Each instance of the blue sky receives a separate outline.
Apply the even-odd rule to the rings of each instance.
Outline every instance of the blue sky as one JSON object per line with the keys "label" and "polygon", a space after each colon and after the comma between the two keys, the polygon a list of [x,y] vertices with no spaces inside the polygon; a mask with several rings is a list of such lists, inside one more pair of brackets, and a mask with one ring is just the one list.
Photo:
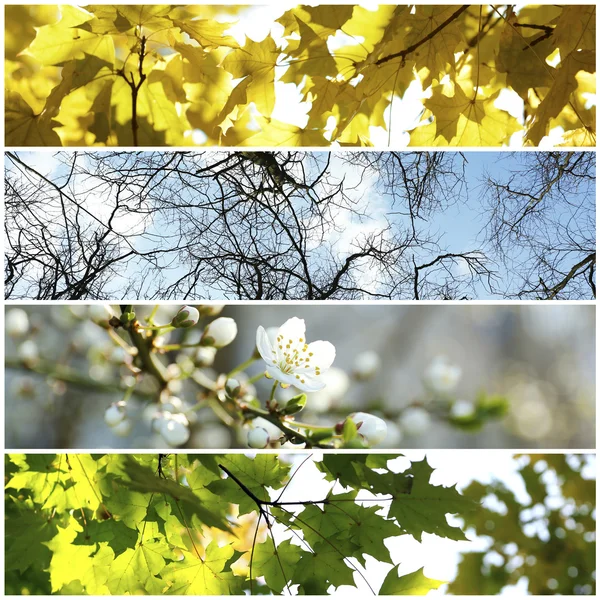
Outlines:
{"label": "blue sky", "polygon": [[[502,152],[466,152],[465,174],[466,184],[461,200],[442,211],[436,211],[427,223],[420,224],[432,232],[441,234],[441,251],[460,252],[486,249],[484,245],[484,229],[486,221],[482,203],[485,192],[482,183],[487,173],[504,180],[510,171],[521,167],[522,154]],[[374,177],[363,179],[354,194],[359,200],[359,205],[367,209],[368,218],[359,220],[347,211],[339,211],[336,215],[336,224],[344,230],[339,234],[330,233],[329,242],[335,240],[337,256],[341,259],[353,251],[353,242],[358,236],[384,227],[387,214],[390,210],[390,198],[381,194]],[[135,236],[130,240],[138,251],[147,251],[156,248],[156,239],[153,234],[163,235],[175,232],[170,226],[155,216],[153,222],[146,222],[145,229],[140,216],[131,212],[124,211],[113,223],[115,230]],[[94,178],[77,174],[72,180],[72,191],[78,194],[85,192],[85,207],[98,219],[105,223],[110,213],[111,206],[110,195],[98,190]],[[21,152],[21,159],[52,179],[59,179],[67,173],[67,169],[60,163],[55,154],[44,152]],[[339,180],[343,176],[348,186],[359,180],[356,170],[339,162],[332,162],[330,170]],[[128,281],[138,267],[132,262],[128,268],[120,267],[121,284]],[[175,266],[171,258],[163,264],[169,264],[168,280],[173,280],[185,272]],[[482,299],[498,297],[490,294],[483,286],[479,285],[475,297]],[[493,265],[502,281],[509,275],[500,264]],[[438,251],[424,251],[421,258],[425,261],[437,256]],[[209,290],[211,299],[222,299],[223,294],[215,290]],[[81,166],[89,166],[90,159],[80,154]],[[462,157],[455,155],[456,169],[462,168]],[[10,171],[16,167],[6,158],[5,164]],[[119,286],[116,280],[110,287],[117,294]],[[367,269],[366,279],[372,276],[372,270]],[[315,246],[311,252],[318,254],[321,250]]]}

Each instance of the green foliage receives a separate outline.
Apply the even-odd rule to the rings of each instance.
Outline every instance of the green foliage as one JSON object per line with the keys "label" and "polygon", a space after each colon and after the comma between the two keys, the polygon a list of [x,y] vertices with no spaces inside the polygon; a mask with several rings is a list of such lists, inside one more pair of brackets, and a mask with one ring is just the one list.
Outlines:
{"label": "green foliage", "polygon": [[[512,6],[481,5],[400,6],[386,5],[371,9],[356,5],[299,6],[286,11],[276,21],[281,32],[257,42],[248,38],[241,45],[226,31],[252,9],[240,6],[159,6],[91,5],[85,9],[64,5],[59,7],[34,7],[25,13],[19,5],[6,7],[7,49],[6,144],[24,146],[39,145],[178,146],[199,144],[233,146],[327,146],[333,142],[350,146],[372,146],[372,127],[381,127],[397,138],[386,109],[403,97],[409,87],[421,89],[422,112],[409,135],[411,146],[506,146],[513,133],[522,133],[526,144],[537,145],[553,128],[562,127],[566,145],[587,146],[595,145],[595,109],[586,102],[595,92],[595,6],[528,6],[516,11]],[[301,127],[272,117],[282,84],[295,84],[308,111],[306,124]],[[496,102],[505,91],[524,107],[518,118]],[[24,29],[21,41],[9,32]],[[347,42],[339,44],[342,31]]]}
{"label": "green foliage", "polygon": [[[585,468],[591,470],[590,457],[567,455],[533,455],[521,456],[520,475],[529,499],[518,498],[498,480],[487,485],[477,482],[471,484],[462,492],[482,506],[476,511],[463,516],[466,531],[472,530],[489,540],[489,547],[484,551],[465,554],[459,566],[458,576],[449,586],[449,592],[455,594],[472,594],[474,589],[483,595],[498,594],[506,585],[515,585],[522,578],[527,578],[528,593],[535,595],[557,594],[566,595],[595,595],[595,579],[596,557],[595,532],[596,480],[582,474]],[[491,553],[495,555],[495,560],[488,560]]]}
{"label": "green foliage", "polygon": [[[326,497],[302,501],[293,498],[286,485],[294,478],[289,464],[274,454],[244,455],[69,455],[10,455],[6,457],[6,593],[234,595],[265,592],[279,594],[287,590],[308,594],[326,594],[331,587],[361,583],[372,589],[365,566],[366,556],[393,564],[385,540],[410,533],[419,538],[424,531],[435,531],[438,535],[458,539],[458,530],[447,525],[446,514],[468,511],[472,504],[453,489],[430,485],[431,468],[422,460],[404,474],[395,474],[387,465],[396,455],[329,455],[315,464],[333,484]],[[438,587],[441,583],[425,578],[421,571],[398,578],[396,566],[389,573],[380,592],[391,594],[418,594]],[[403,507],[414,492],[416,505],[424,505],[415,513],[398,510],[399,499]],[[281,526],[292,536],[281,540]],[[346,491],[334,490],[333,483],[341,484]]]}

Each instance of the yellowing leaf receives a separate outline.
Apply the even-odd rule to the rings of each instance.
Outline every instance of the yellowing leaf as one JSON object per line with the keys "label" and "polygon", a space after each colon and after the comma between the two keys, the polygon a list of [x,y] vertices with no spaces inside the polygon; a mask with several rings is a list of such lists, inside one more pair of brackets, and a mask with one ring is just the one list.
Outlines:
{"label": "yellowing leaf", "polygon": [[194,20],[190,21],[174,20],[173,23],[192,38],[198,42],[203,48],[214,48],[222,46],[238,49],[239,45],[235,39],[224,32],[232,26],[228,23],[222,23],[210,20]]}
{"label": "yellowing leaf", "polygon": [[570,96],[578,87],[576,76],[578,72],[583,71],[593,73],[595,69],[595,54],[590,51],[582,51],[569,54],[556,71],[556,77],[552,86],[536,110],[535,120],[527,135],[527,139],[536,145],[547,133],[547,127],[550,119],[557,117],[568,102]]}
{"label": "yellowing leaf", "polygon": [[428,578],[423,574],[423,568],[417,571],[403,576],[398,576],[398,567],[393,567],[387,575],[381,588],[378,595],[426,595],[430,590],[438,588],[445,582]]}
{"label": "yellowing leaf", "polygon": [[59,123],[45,118],[41,115],[36,115],[30,107],[17,92],[8,92],[5,102],[5,143],[9,146],[53,146],[60,145],[60,139],[54,129]]}
{"label": "yellowing leaf", "polygon": [[596,29],[595,20],[596,12],[596,8],[594,4],[588,5],[567,5],[562,7],[562,13],[557,22],[553,35],[556,44],[560,50],[561,57],[566,58],[567,55],[575,50],[580,49],[595,51]]}
{"label": "yellowing leaf", "polygon": [[308,146],[325,146],[330,144],[324,137],[321,129],[305,129],[276,120],[262,117],[257,117],[256,121],[259,132],[242,141],[241,146],[272,146],[285,147]]}
{"label": "yellowing leaf", "polygon": [[113,65],[115,56],[114,44],[111,37],[97,34],[73,27],[69,23],[80,19],[74,19],[73,11],[79,11],[82,17],[89,21],[92,17],[80,9],[72,7],[66,7],[66,12],[63,12],[63,17],[57,24],[46,25],[38,29],[36,37],[25,53],[33,58],[43,65],[59,65],[68,60],[75,58],[84,58],[84,53],[94,56]]}
{"label": "yellowing leaf", "polygon": [[411,132],[410,146],[446,145],[463,146],[490,146],[507,144],[512,134],[522,129],[517,120],[507,112],[496,107],[494,103],[498,95],[497,93],[485,100],[477,99],[467,96],[461,87],[456,85],[454,96],[450,97],[443,94],[440,87],[435,88],[431,97],[424,102],[434,118],[433,123],[424,127],[418,127]]}
{"label": "yellowing leaf", "polygon": [[247,89],[248,99],[254,102],[260,112],[265,116],[270,116],[275,105],[275,92],[274,88],[275,66],[280,52],[275,42],[270,36],[261,42],[255,42],[248,39],[245,46],[228,54],[222,65],[236,78],[250,77],[251,81]]}

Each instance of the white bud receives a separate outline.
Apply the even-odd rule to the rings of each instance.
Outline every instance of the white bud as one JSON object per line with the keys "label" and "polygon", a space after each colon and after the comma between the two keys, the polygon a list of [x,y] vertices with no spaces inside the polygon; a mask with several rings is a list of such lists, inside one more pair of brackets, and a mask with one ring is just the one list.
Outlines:
{"label": "white bud", "polygon": [[351,413],[349,417],[356,425],[360,436],[371,446],[377,445],[386,439],[387,435],[387,423],[382,419],[368,413],[361,412]]}
{"label": "white bud", "polygon": [[111,404],[106,410],[104,415],[104,419],[107,425],[113,427],[120,423],[125,419],[126,413],[126,406],[125,402],[121,401]]}
{"label": "white bud", "polygon": [[459,366],[453,364],[445,357],[441,356],[434,359],[425,372],[425,382],[435,392],[442,394],[451,392],[457,385],[461,378],[462,370]]}
{"label": "white bud", "polygon": [[[190,436],[190,432],[187,420],[184,415],[171,415],[173,416],[169,419],[164,420],[160,432],[165,441],[171,446],[180,446],[186,443]],[[176,417],[184,417],[184,419],[180,419]]]}
{"label": "white bud", "polygon": [[162,405],[162,409],[171,413],[180,413],[183,407],[183,401],[178,397],[174,396],[169,396],[166,400]]}
{"label": "white bud", "polygon": [[450,411],[450,416],[457,418],[463,418],[472,416],[475,412],[475,406],[472,402],[465,400],[456,400],[452,405]]}
{"label": "white bud", "polygon": [[186,328],[191,327],[197,324],[199,320],[200,316],[199,311],[195,307],[191,306],[185,306],[180,309],[172,320],[171,323],[174,327],[179,328]]}
{"label": "white bud", "polygon": [[19,346],[17,352],[18,356],[23,362],[30,363],[37,361],[38,357],[38,348],[35,342],[31,340],[26,340]]}
{"label": "white bud", "polygon": [[201,305],[199,308],[201,315],[213,317],[219,315],[222,311],[225,305],[221,304],[212,304],[210,305]]}
{"label": "white bud", "polygon": [[92,320],[97,321],[103,321],[108,320],[115,315],[110,305],[95,304],[88,307],[88,312],[89,316]]}
{"label": "white bud", "polygon": [[194,358],[196,364],[201,367],[207,367],[211,366],[214,362],[217,350],[216,348],[210,347],[199,347],[196,352]]}
{"label": "white bud", "polygon": [[261,427],[255,427],[248,432],[247,443],[250,448],[260,449],[264,449],[269,443],[270,439],[269,435],[267,431]]}
{"label": "white bud", "polygon": [[353,365],[353,372],[356,378],[360,380],[366,380],[373,377],[379,370],[381,365],[380,359],[377,353],[373,351],[365,351],[360,353],[355,357]]}
{"label": "white bud", "polygon": [[431,418],[428,411],[419,407],[410,407],[404,410],[400,418],[400,425],[407,435],[419,435],[428,430],[431,424]]}
{"label": "white bud", "polygon": [[128,354],[124,348],[117,346],[111,350],[110,356],[109,358],[110,362],[118,364],[125,363],[128,356]]}
{"label": "white bud", "polygon": [[204,344],[218,349],[227,346],[236,338],[238,330],[236,322],[232,318],[226,317],[220,317],[209,324],[205,329],[202,338]]}
{"label": "white bud", "polygon": [[27,314],[23,309],[13,308],[6,312],[5,319],[5,329],[7,334],[12,337],[21,337],[27,334],[29,330],[29,319]]}
{"label": "white bud", "polygon": [[132,427],[132,422],[128,419],[123,419],[122,421],[111,428],[111,431],[116,435],[122,437],[128,436],[131,431]]}

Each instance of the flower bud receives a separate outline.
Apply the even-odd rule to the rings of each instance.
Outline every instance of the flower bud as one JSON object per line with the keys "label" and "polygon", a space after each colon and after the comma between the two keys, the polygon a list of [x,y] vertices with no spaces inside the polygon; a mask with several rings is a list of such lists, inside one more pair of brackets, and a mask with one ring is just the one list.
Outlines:
{"label": "flower bud", "polygon": [[202,316],[213,317],[219,315],[222,311],[225,305],[221,304],[213,304],[209,305],[202,305],[199,307],[199,311]]}
{"label": "flower bud", "polygon": [[467,400],[458,400],[453,403],[451,407],[450,412],[451,417],[456,418],[463,418],[470,417],[474,415],[476,410],[475,405],[471,402]]}
{"label": "flower bud", "polygon": [[27,364],[31,364],[37,362],[38,358],[38,348],[35,342],[31,340],[26,340],[18,347],[17,352],[18,356],[20,360]]}
{"label": "flower bud", "polygon": [[250,448],[260,449],[264,449],[268,445],[270,440],[268,432],[264,429],[260,427],[255,427],[248,432],[247,443]]}
{"label": "flower bud", "polygon": [[188,441],[190,436],[189,423],[185,415],[180,413],[178,414],[171,414],[169,418],[164,418],[160,427],[160,433],[170,446],[180,446],[184,444]]}
{"label": "flower bud", "polygon": [[123,419],[122,421],[111,428],[111,431],[116,435],[121,437],[125,437],[130,434],[132,427],[132,422],[128,419]]}
{"label": "flower bud", "polygon": [[114,313],[110,305],[101,304],[90,305],[88,311],[89,317],[94,321],[106,321],[113,317],[114,317]]}
{"label": "flower bud", "polygon": [[237,337],[237,325],[233,318],[225,317],[220,317],[210,323],[205,329],[200,343],[205,346],[210,346],[219,349],[228,345]]}
{"label": "flower bud", "polygon": [[126,413],[126,403],[123,401],[112,403],[108,408],[107,408],[104,415],[104,419],[107,425],[113,427],[117,425],[125,419]]}
{"label": "flower bud", "polygon": [[359,435],[371,446],[381,443],[387,437],[387,424],[383,419],[367,413],[361,412],[353,413],[348,417],[355,423]]}
{"label": "flower bud", "polygon": [[27,314],[23,309],[17,308],[12,308],[6,312],[5,319],[5,329],[7,334],[12,337],[21,337],[27,334],[29,330],[29,319]]}
{"label": "flower bud", "polygon": [[209,367],[213,365],[215,358],[217,350],[216,348],[210,347],[199,347],[196,351],[194,357],[194,361],[197,366],[202,367]]}
{"label": "flower bud", "polygon": [[353,372],[356,378],[360,380],[366,380],[371,378],[379,371],[381,362],[377,353],[373,351],[365,351],[360,353],[355,357],[353,365]]}
{"label": "flower bud", "polygon": [[403,411],[399,422],[401,427],[406,434],[415,436],[422,434],[429,429],[431,422],[431,418],[428,411],[419,407],[410,407]]}
{"label": "flower bud", "polygon": [[233,378],[228,378],[225,384],[225,393],[229,399],[235,399],[239,394],[241,390],[241,385],[238,380]]}
{"label": "flower bud", "polygon": [[195,307],[191,306],[183,306],[177,313],[173,318],[171,322],[171,325],[176,328],[188,328],[194,326],[198,323],[200,316],[199,311]]}

